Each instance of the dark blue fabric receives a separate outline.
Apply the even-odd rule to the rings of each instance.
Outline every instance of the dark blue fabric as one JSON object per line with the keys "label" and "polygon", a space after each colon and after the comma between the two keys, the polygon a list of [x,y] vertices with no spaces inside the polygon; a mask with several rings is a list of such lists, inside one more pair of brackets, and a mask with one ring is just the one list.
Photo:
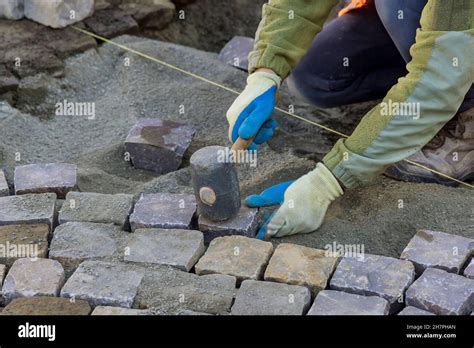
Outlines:
{"label": "dark blue fabric", "polygon": [[[321,107],[334,107],[383,98],[399,79],[407,74],[406,65],[411,59],[409,50],[415,41],[416,31],[420,26],[421,13],[428,0],[371,0],[368,6],[348,13],[329,22],[316,37],[307,53],[293,71],[290,77],[289,85],[296,89],[295,93],[301,96],[309,102]],[[474,88],[470,89],[459,112],[474,106]]]}

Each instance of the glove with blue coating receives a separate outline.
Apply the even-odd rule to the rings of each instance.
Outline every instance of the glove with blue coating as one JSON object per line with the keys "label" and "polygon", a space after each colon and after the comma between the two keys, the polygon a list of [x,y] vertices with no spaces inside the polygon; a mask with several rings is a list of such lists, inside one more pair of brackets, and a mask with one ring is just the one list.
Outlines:
{"label": "glove with blue coating", "polygon": [[343,191],[337,180],[329,169],[323,163],[318,163],[315,169],[297,180],[293,182],[287,182],[270,188],[264,191],[259,195],[253,195],[246,198],[246,204],[252,207],[263,207],[283,201],[280,208],[274,213],[270,217],[261,228],[257,236],[258,239],[263,239],[264,236],[271,237],[281,237],[301,233],[308,233],[318,229],[321,225],[327,210],[331,202],[342,195]]}
{"label": "glove with blue coating", "polygon": [[277,92],[281,82],[281,78],[273,72],[267,71],[257,71],[250,75],[247,80],[247,85],[244,90],[234,102],[227,112],[226,116],[229,123],[229,140],[233,143],[240,137],[246,140],[254,137],[253,143],[249,146],[249,150],[256,150],[258,145],[265,143],[272,136],[277,124],[271,117],[277,100]]}

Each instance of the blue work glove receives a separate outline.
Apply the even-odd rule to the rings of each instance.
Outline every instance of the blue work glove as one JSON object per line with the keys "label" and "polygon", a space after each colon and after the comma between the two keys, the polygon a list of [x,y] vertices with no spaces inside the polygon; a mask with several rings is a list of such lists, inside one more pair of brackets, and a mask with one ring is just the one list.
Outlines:
{"label": "blue work glove", "polygon": [[265,71],[257,71],[250,75],[247,80],[247,85],[244,90],[234,102],[227,112],[226,116],[229,123],[229,139],[233,144],[239,136],[243,139],[248,139],[255,137],[252,143],[249,147],[249,150],[256,150],[258,145],[265,143],[273,134],[277,124],[271,117],[276,103],[278,89],[281,83],[281,78],[274,73]]}

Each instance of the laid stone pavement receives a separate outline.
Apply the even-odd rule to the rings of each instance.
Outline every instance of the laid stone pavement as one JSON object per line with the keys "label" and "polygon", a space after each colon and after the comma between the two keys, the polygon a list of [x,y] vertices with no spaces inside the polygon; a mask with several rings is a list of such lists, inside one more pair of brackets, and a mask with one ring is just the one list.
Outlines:
{"label": "laid stone pavement", "polygon": [[473,279],[474,279],[474,259],[472,259],[469,264],[465,269],[463,274],[468,278]]}
{"label": "laid stone pavement", "polygon": [[340,291],[330,290],[324,290],[319,292],[308,313],[308,315],[388,315],[390,308],[388,301],[378,296],[368,296],[358,295]]}
{"label": "laid stone pavement", "polygon": [[97,306],[90,315],[111,315],[115,316],[130,315],[134,316],[137,315],[150,315],[150,312],[147,310],[134,309],[130,308],[125,308],[109,306]]}
{"label": "laid stone pavement", "polygon": [[10,266],[19,258],[32,257],[46,258],[48,253],[48,239],[50,234],[49,225],[44,224],[22,225],[24,224],[16,225],[0,226],[0,263]]}
{"label": "laid stone pavement", "polygon": [[92,310],[88,302],[87,301],[79,300],[72,301],[68,299],[58,297],[40,296],[33,297],[26,297],[16,298],[7,305],[1,314],[4,315],[20,315],[27,316],[50,315],[89,315]]}
{"label": "laid stone pavement", "polygon": [[398,313],[398,315],[434,315],[433,313],[420,309],[416,307],[410,306],[408,306]]}
{"label": "laid stone pavement", "polygon": [[0,197],[7,196],[9,195],[9,188],[5,175],[4,171],[1,168],[0,170]]}

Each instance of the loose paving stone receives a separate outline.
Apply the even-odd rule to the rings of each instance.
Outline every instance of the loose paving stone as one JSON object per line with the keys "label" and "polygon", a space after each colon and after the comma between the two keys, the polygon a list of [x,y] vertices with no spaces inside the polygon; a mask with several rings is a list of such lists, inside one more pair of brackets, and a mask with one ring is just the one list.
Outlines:
{"label": "loose paving stone", "polygon": [[13,20],[17,20],[23,18],[24,14],[24,0],[3,0],[1,1],[0,2],[0,18],[4,18]]}
{"label": "loose paving stone", "polygon": [[465,277],[472,279],[474,279],[474,259],[472,259],[469,264],[465,269],[463,274],[464,274]]}
{"label": "loose paving stone", "polygon": [[[52,1],[30,0],[24,0],[24,11],[25,17],[42,24],[54,28],[61,28],[80,21],[93,14],[94,10],[94,0],[58,0]],[[71,16],[71,11],[74,11],[74,16]]]}
{"label": "loose paving stone", "polygon": [[428,268],[423,273],[406,291],[406,304],[412,306],[440,315],[467,315],[474,309],[474,280],[469,279],[446,271],[434,268]]}
{"label": "loose paving stone", "polygon": [[276,249],[267,266],[264,276],[265,280],[305,286],[311,289],[313,295],[326,288],[328,280],[335,268],[338,257],[326,257],[326,251],[293,244],[281,243]]}
{"label": "loose paving stone", "polygon": [[339,290],[351,293],[370,296],[376,295],[386,299],[390,305],[390,314],[399,309],[403,302],[404,292],[413,281],[415,276],[414,266],[411,262],[383,256],[365,254],[363,259],[348,257],[344,257],[337,267],[330,282],[330,288],[334,290]]}
{"label": "loose paving stone", "polygon": [[197,313],[220,314],[228,314],[230,310],[235,293],[236,278],[231,276],[216,274],[200,276],[191,273],[187,273],[168,266],[160,266],[159,269],[148,272],[143,279],[137,298],[137,303],[140,308],[150,308],[155,314],[166,315],[186,314],[190,311]]}
{"label": "loose paving stone", "polygon": [[198,262],[195,267],[196,274],[202,275],[206,274],[219,273],[235,276],[239,282],[246,279],[261,279],[263,275],[264,269],[267,264],[273,250],[273,247],[271,243],[245,237],[241,236],[227,236],[214,239],[210,244],[205,254]]}
{"label": "loose paving stone", "polygon": [[121,35],[128,34],[132,34],[138,31],[138,24],[131,15],[126,12],[116,8],[111,8],[98,11],[91,17],[86,19],[84,22],[89,29],[98,35],[100,35],[108,38],[112,38]]}
{"label": "loose paving stone", "polygon": [[174,18],[176,10],[175,4],[169,0],[155,0],[142,3],[128,1],[119,5],[118,7],[130,15],[143,27],[147,29],[151,29],[160,30],[167,26]]}
{"label": "loose paving stone", "polygon": [[71,191],[77,188],[77,169],[76,165],[63,163],[50,163],[48,164],[31,164],[16,167],[14,176],[15,194],[38,193],[55,192],[58,198],[63,199],[69,191]]}
{"label": "loose paving stone", "polygon": [[59,223],[62,224],[68,222],[84,222],[107,223],[112,223],[119,226],[124,229],[128,223],[128,219],[133,207],[133,195],[127,194],[106,194],[83,192],[69,192],[59,214]]}
{"label": "loose paving stone", "polygon": [[418,230],[417,232],[402,253],[400,258],[411,261],[415,266],[416,271],[419,276],[426,268],[431,267],[439,268],[454,273],[458,273],[469,257],[472,248],[474,250],[474,239],[471,239],[456,235],[441,232],[426,230]]}
{"label": "loose paving stone", "polygon": [[0,169],[0,197],[7,196],[9,195],[9,187],[3,170]]}
{"label": "loose paving stone", "polygon": [[150,315],[150,312],[147,310],[134,309],[130,308],[125,308],[109,306],[97,306],[91,314],[92,315],[101,315],[112,316],[133,315],[131,316],[138,315]]}
{"label": "loose paving stone", "polygon": [[77,267],[82,262],[87,259],[99,258],[104,257],[111,256],[118,250],[118,241],[121,235],[125,233],[118,227],[111,224],[105,224],[81,222],[69,222],[59,226],[55,229],[53,238],[50,246],[49,257],[58,261],[62,264],[65,269],[70,270]]}
{"label": "loose paving stone", "polygon": [[319,292],[311,308],[308,313],[308,315],[388,315],[390,306],[387,300],[377,296],[363,296],[339,291],[329,290],[324,290]]}
{"label": "loose paving stone", "polygon": [[0,197],[0,225],[21,224],[47,224],[52,227],[54,216],[56,197],[55,193],[47,193],[43,194],[30,194],[18,196],[14,196]]}
{"label": "loose paving stone", "polygon": [[69,299],[45,296],[39,296],[35,297],[27,297],[17,298],[13,300],[7,305],[1,315],[20,315],[27,316],[50,315],[89,315],[91,312],[91,308],[87,301],[79,300],[72,301]]}
{"label": "loose paving stone", "polygon": [[132,163],[135,168],[143,169],[153,171],[162,174],[177,170],[181,164],[184,153],[189,146],[196,130],[189,126],[171,121],[156,119],[141,119],[130,131],[125,142],[125,146],[126,150],[130,155]]}
{"label": "loose paving stone", "polygon": [[190,229],[197,205],[195,195],[162,193],[155,194],[142,194],[135,206],[134,210],[130,217],[130,223],[132,231],[139,228],[156,228],[179,229]]}
{"label": "loose paving stone", "polygon": [[144,273],[141,271],[132,270],[122,264],[118,264],[100,261],[84,261],[67,281],[61,291],[61,297],[80,299],[87,300],[91,306],[106,305],[131,308],[137,293],[139,285],[143,277]]}
{"label": "loose paving stone", "polygon": [[54,260],[38,258],[34,259],[23,258],[14,262],[7,275],[3,283],[2,292],[3,297],[6,303],[17,297],[46,296],[58,296],[60,288],[64,284],[65,278],[64,270],[60,263]]}
{"label": "loose paving stone", "polygon": [[6,274],[6,265],[0,264],[0,288],[3,284],[3,280]]}
{"label": "loose paving stone", "polygon": [[254,39],[247,37],[235,36],[226,44],[219,54],[219,59],[223,62],[227,64],[243,70],[248,72],[248,57],[249,53],[253,50],[254,43]]}
{"label": "loose paving stone", "polygon": [[174,266],[184,271],[189,272],[205,251],[202,233],[200,231],[172,229],[138,229],[136,232],[130,235],[128,245],[128,251],[124,256],[125,261],[149,263]]}
{"label": "loose paving stone", "polygon": [[233,235],[240,235],[252,238],[255,237],[258,226],[258,221],[257,217],[258,209],[252,208],[242,205],[237,215],[233,218],[223,221],[213,221],[201,215],[199,216],[198,221],[199,230],[204,233],[204,239],[206,244],[211,242],[214,239],[218,237]]}
{"label": "loose paving stone", "polygon": [[301,315],[305,313],[310,306],[311,294],[308,288],[301,286],[270,282],[246,280],[242,283],[237,293],[234,305],[232,307],[231,313],[234,315]]}
{"label": "loose paving stone", "polygon": [[402,311],[397,314],[400,315],[411,315],[409,316],[416,315],[434,315],[433,313],[420,309],[416,307],[410,306],[406,306]]}
{"label": "loose paving stone", "polygon": [[43,224],[36,224],[34,225],[14,225],[0,226],[0,262],[10,266],[19,258],[47,258],[48,248],[49,225]]}

